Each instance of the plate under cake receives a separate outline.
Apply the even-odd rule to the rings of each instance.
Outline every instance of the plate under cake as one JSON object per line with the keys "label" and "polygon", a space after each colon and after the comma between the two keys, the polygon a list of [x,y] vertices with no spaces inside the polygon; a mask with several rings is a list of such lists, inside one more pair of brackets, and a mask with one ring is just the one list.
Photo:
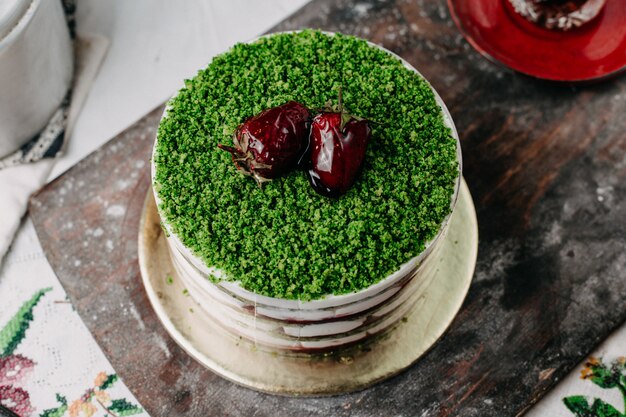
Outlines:
{"label": "plate under cake", "polygon": [[331,395],[359,390],[398,373],[413,363],[433,346],[450,324],[459,310],[470,285],[477,256],[477,230],[476,215],[467,185],[463,182],[460,189],[457,205],[450,219],[448,232],[442,241],[438,256],[429,260],[427,273],[432,274],[431,283],[399,323],[386,336],[378,338],[371,348],[354,347],[340,349],[331,354],[283,355],[262,349],[251,340],[234,338],[190,296],[183,281],[172,264],[169,245],[160,224],[160,220],[152,194],[148,195],[141,220],[138,253],[143,282],[149,299],[158,317],[169,334],[185,351],[208,369],[229,380],[247,387],[267,392],[294,395]]}

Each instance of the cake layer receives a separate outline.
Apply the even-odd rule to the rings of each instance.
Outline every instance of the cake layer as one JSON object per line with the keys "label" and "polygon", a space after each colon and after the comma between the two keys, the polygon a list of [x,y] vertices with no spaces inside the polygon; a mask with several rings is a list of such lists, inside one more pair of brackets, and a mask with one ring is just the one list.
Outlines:
{"label": "cake layer", "polygon": [[283,352],[326,351],[365,341],[369,338],[389,331],[424,294],[431,282],[436,270],[428,265],[437,259],[444,233],[441,239],[432,245],[433,249],[425,260],[412,268],[403,268],[402,272],[386,279],[387,286],[370,295],[363,291],[348,296],[333,296],[331,305],[324,308],[313,308],[312,302],[302,302],[299,308],[264,304],[266,297],[260,297],[239,287],[238,295],[231,291],[233,286],[213,283],[202,272],[195,268],[175,246],[172,239],[168,239],[172,263],[189,294],[204,311],[227,332],[236,338],[243,337],[261,348]]}

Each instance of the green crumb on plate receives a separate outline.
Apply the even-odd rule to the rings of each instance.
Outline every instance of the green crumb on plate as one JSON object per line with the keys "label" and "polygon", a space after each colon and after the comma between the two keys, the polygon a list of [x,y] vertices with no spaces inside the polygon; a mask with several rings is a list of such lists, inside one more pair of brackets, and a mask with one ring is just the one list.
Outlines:
{"label": "green crumb on plate", "polygon": [[166,283],[169,285],[172,285],[174,281],[173,282],[173,277],[171,275],[167,275],[166,279]]}
{"label": "green crumb on plate", "polygon": [[[302,32],[273,35],[250,44],[238,44],[225,54],[215,57],[208,67],[198,72],[170,102],[167,114],[159,126],[155,157],[155,189],[161,201],[159,208],[162,216],[180,240],[208,265],[222,270],[228,279],[239,281],[244,288],[259,294],[279,298],[308,300],[358,291],[380,281],[423,250],[426,243],[435,236],[448,212],[458,172],[456,143],[426,80],[403,66],[398,59],[356,38],[338,34],[334,36],[307,30]],[[317,195],[301,170],[267,183],[261,190],[251,179],[238,173],[229,154],[216,148],[218,143],[232,145],[232,134],[241,122],[265,109],[295,100],[313,109],[322,107],[329,100],[335,102],[341,85],[344,104],[350,113],[372,120],[373,133],[361,174],[352,188],[338,200]]]}

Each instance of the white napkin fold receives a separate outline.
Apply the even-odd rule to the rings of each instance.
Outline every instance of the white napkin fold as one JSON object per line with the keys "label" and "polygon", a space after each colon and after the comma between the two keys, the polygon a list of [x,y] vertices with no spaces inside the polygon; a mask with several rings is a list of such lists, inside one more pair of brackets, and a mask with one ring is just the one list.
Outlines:
{"label": "white napkin fold", "polygon": [[[55,163],[55,159],[44,159],[37,162],[10,167],[0,170],[0,264],[8,250],[22,218],[27,208],[28,198],[45,183]],[[88,94],[92,83],[96,75],[108,48],[109,42],[104,36],[90,34],[79,34],[75,42],[76,66],[72,97],[65,134],[67,139],[71,138],[72,129]]]}

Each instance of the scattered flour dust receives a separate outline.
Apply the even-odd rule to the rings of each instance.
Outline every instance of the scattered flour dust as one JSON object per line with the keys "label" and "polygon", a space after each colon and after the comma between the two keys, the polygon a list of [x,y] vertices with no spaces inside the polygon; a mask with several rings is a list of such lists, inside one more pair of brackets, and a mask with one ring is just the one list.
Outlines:
{"label": "scattered flour dust", "polygon": [[113,217],[120,217],[124,215],[125,213],[125,209],[123,206],[119,205],[113,205],[109,207],[108,207],[106,211],[106,214]]}

